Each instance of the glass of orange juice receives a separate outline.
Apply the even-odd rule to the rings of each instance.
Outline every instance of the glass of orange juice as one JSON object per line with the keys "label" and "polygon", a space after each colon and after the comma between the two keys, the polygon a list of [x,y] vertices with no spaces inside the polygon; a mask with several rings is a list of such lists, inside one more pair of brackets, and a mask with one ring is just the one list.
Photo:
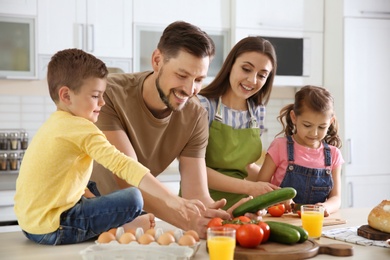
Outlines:
{"label": "glass of orange juice", "polygon": [[232,228],[226,227],[211,227],[207,229],[207,244],[210,260],[234,260],[234,252],[236,244],[236,230]]}
{"label": "glass of orange juice", "polygon": [[302,227],[308,232],[309,238],[318,239],[321,237],[323,224],[324,216],[324,208],[323,206],[315,205],[302,205],[301,208],[301,213]]}

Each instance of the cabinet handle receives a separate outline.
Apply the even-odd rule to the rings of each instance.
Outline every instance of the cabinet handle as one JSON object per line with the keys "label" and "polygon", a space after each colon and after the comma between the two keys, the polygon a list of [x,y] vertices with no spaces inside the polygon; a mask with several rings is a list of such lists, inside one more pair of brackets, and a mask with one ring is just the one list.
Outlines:
{"label": "cabinet handle", "polygon": [[347,160],[348,164],[352,164],[352,141],[351,139],[347,139],[347,158],[348,158]]}
{"label": "cabinet handle", "polygon": [[380,11],[362,11],[359,13],[369,15],[383,15],[390,16],[390,12]]}
{"label": "cabinet handle", "polygon": [[88,40],[87,42],[88,46],[87,51],[93,53],[94,51],[94,26],[93,24],[89,24],[88,27]]}
{"label": "cabinet handle", "polygon": [[348,199],[348,207],[353,207],[354,203],[353,202],[353,184],[352,182],[348,182],[348,194],[349,192],[348,196],[349,194]]}
{"label": "cabinet handle", "polygon": [[77,28],[77,37],[76,48],[83,49],[84,51],[86,47],[85,44],[85,26],[84,24],[76,24]]}

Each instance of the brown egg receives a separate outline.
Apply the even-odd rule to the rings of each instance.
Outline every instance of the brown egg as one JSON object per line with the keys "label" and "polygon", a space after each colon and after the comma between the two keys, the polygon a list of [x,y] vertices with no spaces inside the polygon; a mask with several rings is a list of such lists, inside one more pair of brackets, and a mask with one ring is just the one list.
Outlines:
{"label": "brown egg", "polygon": [[153,236],[154,238],[156,233],[156,230],[153,228],[146,230],[145,234],[149,234]]}
{"label": "brown egg", "polygon": [[159,243],[157,244],[164,245],[168,245],[175,242],[175,238],[174,237],[171,233],[167,232],[166,232],[162,234],[158,237],[157,242]]}
{"label": "brown egg", "polygon": [[150,234],[144,233],[146,234],[141,235],[138,239],[139,244],[141,244],[145,245],[150,244],[150,243],[155,241],[155,238]]}
{"label": "brown egg", "polygon": [[190,235],[184,235],[179,239],[178,244],[184,246],[192,246],[196,244],[196,241],[194,237]]}
{"label": "brown egg", "polygon": [[117,228],[113,228],[107,231],[111,233],[115,236],[116,236]]}
{"label": "brown egg", "polygon": [[175,234],[174,230],[169,230],[164,233],[170,233],[173,237]]}
{"label": "brown egg", "polygon": [[119,238],[118,242],[121,244],[128,244],[133,241],[136,241],[136,238],[134,234],[130,233],[125,233]]}
{"label": "brown egg", "polygon": [[189,235],[193,236],[196,241],[199,242],[200,238],[199,240],[199,236],[198,233],[194,230],[189,230],[185,232],[184,235]]}
{"label": "brown egg", "polygon": [[108,243],[114,240],[116,240],[115,234],[114,236],[111,232],[106,231],[108,232],[104,232],[99,235],[98,240],[99,243]]}
{"label": "brown egg", "polygon": [[136,234],[136,230],[134,229],[128,229],[124,231],[126,232],[124,233],[130,233],[134,235]]}

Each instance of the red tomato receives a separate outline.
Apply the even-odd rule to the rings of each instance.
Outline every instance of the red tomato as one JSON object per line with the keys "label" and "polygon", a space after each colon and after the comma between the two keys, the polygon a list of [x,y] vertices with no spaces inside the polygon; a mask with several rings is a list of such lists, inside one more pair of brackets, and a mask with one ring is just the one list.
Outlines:
{"label": "red tomato", "polygon": [[237,229],[242,225],[238,224],[232,223],[226,223],[228,224],[223,224],[224,227],[228,227],[233,228],[237,231]]}
{"label": "red tomato", "polygon": [[239,221],[243,223],[247,223],[251,222],[251,219],[249,217],[243,216],[238,216],[240,217],[236,217],[232,220],[235,221]]}
{"label": "red tomato", "polygon": [[214,217],[216,218],[212,218],[207,225],[208,229],[210,227],[222,226],[223,219],[218,217]]}
{"label": "red tomato", "polygon": [[275,205],[268,208],[268,212],[271,216],[275,217],[279,217],[283,215],[285,211],[285,205],[283,204],[277,204],[279,205]]}
{"label": "red tomato", "polygon": [[295,212],[297,213],[300,218],[301,216],[301,211],[299,210]]}
{"label": "red tomato", "polygon": [[269,225],[265,222],[259,221],[258,224],[263,231],[264,234],[261,243],[264,243],[268,241],[270,234],[270,229]]}
{"label": "red tomato", "polygon": [[254,224],[244,224],[239,227],[236,232],[236,239],[239,245],[246,248],[252,248],[258,246],[262,241],[264,234],[262,229],[258,225]]}

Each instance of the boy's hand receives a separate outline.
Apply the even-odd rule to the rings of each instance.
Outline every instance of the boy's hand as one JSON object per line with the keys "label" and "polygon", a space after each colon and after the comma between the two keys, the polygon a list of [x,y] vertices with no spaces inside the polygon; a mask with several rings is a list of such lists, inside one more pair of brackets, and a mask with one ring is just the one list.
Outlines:
{"label": "boy's hand", "polygon": [[86,198],[90,198],[97,197],[87,188],[86,187],[84,194],[82,195]]}

